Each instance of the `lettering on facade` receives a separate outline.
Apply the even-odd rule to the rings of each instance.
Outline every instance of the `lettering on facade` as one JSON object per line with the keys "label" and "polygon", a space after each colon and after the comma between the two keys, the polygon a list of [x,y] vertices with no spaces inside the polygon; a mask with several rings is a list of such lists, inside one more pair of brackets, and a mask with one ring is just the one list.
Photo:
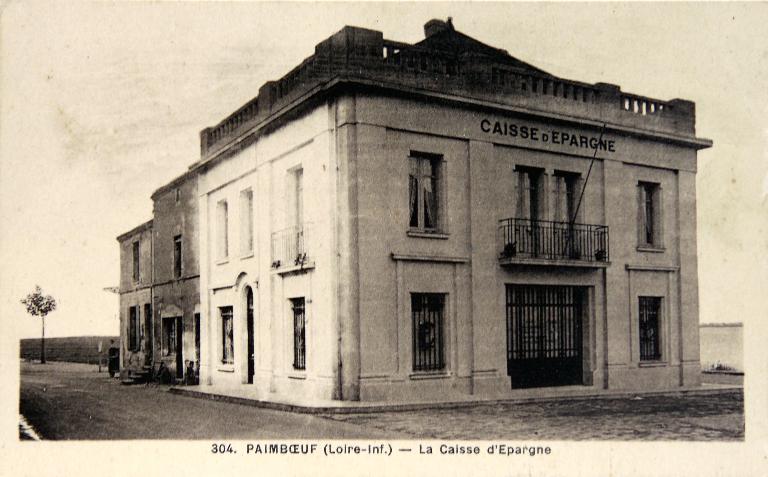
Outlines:
{"label": "lettering on facade", "polygon": [[480,121],[480,128],[485,133],[507,137],[523,139],[534,142],[562,145],[576,148],[602,151],[615,152],[615,140],[603,138],[591,135],[580,134],[554,129],[545,129],[503,121],[493,121],[485,118]]}

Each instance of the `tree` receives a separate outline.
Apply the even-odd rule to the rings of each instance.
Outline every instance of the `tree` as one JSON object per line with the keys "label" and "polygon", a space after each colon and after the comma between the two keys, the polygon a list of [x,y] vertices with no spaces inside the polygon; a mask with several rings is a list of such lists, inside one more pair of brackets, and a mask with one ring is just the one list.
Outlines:
{"label": "tree", "polygon": [[42,333],[40,357],[41,364],[45,364],[45,319],[46,315],[55,310],[57,305],[56,301],[51,295],[44,295],[40,286],[36,285],[34,291],[21,300],[21,303],[25,305],[28,313],[33,316],[40,316],[42,319]]}

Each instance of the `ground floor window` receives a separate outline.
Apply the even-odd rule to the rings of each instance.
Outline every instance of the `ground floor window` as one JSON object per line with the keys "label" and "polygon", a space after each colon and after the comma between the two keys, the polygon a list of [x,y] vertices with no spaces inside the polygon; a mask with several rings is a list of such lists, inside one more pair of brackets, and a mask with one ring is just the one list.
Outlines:
{"label": "ground floor window", "polygon": [[139,310],[138,306],[129,307],[128,334],[128,348],[132,351],[138,351],[140,348],[140,339],[139,335],[140,331],[139,314]]}
{"label": "ground floor window", "polygon": [[301,297],[291,299],[291,304],[293,316],[293,349],[294,353],[293,368],[297,370],[302,370],[306,369],[306,330],[305,299]]}
{"label": "ground floor window", "polygon": [[444,351],[444,316],[445,294],[435,293],[411,293],[411,300],[413,345],[413,371],[430,371],[441,370],[445,368]]}
{"label": "ground floor window", "polygon": [[232,364],[234,360],[233,317],[233,309],[230,305],[226,307],[220,307],[220,311],[222,330],[222,363],[227,364]]}
{"label": "ground floor window", "polygon": [[640,361],[661,359],[660,336],[660,323],[661,297],[653,297],[641,296],[639,299],[639,327],[640,349]]}
{"label": "ground floor window", "polygon": [[171,356],[176,353],[177,337],[177,330],[176,326],[177,320],[174,316],[174,318],[162,318],[162,356]]}

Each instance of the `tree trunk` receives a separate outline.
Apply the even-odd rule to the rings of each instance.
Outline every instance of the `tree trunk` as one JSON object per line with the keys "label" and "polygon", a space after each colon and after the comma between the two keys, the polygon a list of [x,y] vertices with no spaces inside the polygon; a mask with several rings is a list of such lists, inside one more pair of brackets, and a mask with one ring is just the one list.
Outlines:
{"label": "tree trunk", "polygon": [[42,320],[42,332],[41,347],[40,358],[41,364],[45,364],[46,363],[45,356],[45,318],[43,315]]}

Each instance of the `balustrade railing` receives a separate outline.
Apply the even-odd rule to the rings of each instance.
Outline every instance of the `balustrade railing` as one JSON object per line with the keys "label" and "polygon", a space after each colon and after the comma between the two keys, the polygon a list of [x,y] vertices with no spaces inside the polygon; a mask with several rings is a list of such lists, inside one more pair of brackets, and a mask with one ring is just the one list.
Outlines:
{"label": "balustrade railing", "polygon": [[311,224],[302,224],[295,226],[289,227],[273,233],[271,245],[272,268],[277,268],[299,266],[303,266],[309,263],[311,257],[310,252],[311,247],[309,241],[311,234]]}
{"label": "balustrade railing", "polygon": [[499,229],[501,240],[500,259],[524,258],[529,259],[562,260],[575,260],[591,262],[607,262],[609,258],[609,233],[608,226],[512,218],[500,220]]}

